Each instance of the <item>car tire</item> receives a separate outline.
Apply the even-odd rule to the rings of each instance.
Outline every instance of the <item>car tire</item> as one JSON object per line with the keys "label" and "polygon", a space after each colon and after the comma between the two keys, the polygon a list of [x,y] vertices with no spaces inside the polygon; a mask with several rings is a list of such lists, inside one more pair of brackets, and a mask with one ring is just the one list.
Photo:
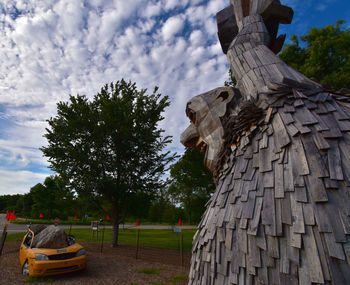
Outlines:
{"label": "car tire", "polygon": [[29,276],[29,265],[28,260],[26,260],[22,267],[22,275]]}

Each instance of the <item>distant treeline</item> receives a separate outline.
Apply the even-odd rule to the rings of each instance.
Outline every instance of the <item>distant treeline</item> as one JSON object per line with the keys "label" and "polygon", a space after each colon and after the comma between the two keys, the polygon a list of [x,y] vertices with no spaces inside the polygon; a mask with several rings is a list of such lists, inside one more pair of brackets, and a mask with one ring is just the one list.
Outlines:
{"label": "distant treeline", "polygon": [[[0,212],[5,213],[11,209],[18,217],[33,218],[38,218],[41,213],[45,219],[53,219],[57,217],[64,220],[76,217],[80,220],[89,217],[104,218],[109,213],[107,209],[103,209],[103,202],[91,200],[91,197],[80,197],[73,191],[67,188],[62,179],[58,176],[48,176],[43,183],[39,183],[32,187],[29,192],[25,194],[5,195],[0,196]],[[179,218],[186,220],[184,211],[181,207],[177,207],[166,197],[149,196],[142,193],[135,193],[130,199],[127,214],[125,212],[125,222],[138,219],[144,221],[159,223],[176,223]]]}
{"label": "distant treeline", "polygon": [[[193,224],[198,224],[205,209],[205,205],[212,194],[215,187],[211,173],[203,165],[204,154],[197,149],[193,148],[187,150],[177,162],[170,166],[170,176],[164,188],[158,191],[128,193],[120,213],[122,222],[133,222],[137,219],[146,222],[176,224],[180,218],[184,223]],[[8,210],[12,210],[18,217],[37,219],[41,213],[45,219],[52,219],[59,218],[65,220],[76,216],[80,221],[88,217],[103,218],[107,215],[112,216],[110,205],[110,201],[106,201],[106,197],[95,194],[95,196],[84,196],[71,189],[62,177],[57,175],[47,177],[43,183],[39,183],[32,187],[28,193],[24,194],[6,195],[0,196],[0,212],[6,213]]]}

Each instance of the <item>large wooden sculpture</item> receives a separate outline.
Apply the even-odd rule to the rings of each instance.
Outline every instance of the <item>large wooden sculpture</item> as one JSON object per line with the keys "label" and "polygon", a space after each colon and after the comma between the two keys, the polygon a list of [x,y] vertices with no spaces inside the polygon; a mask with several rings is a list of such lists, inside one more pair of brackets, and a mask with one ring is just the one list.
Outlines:
{"label": "large wooden sculpture", "polygon": [[232,5],[217,14],[220,41],[224,52],[228,57],[231,69],[237,81],[237,88],[222,87],[197,96],[188,102],[186,112],[192,123],[181,136],[182,144],[190,147],[197,146],[206,151],[205,163],[214,172],[217,185],[216,191],[210,200],[194,239],[189,284],[350,284],[350,100],[348,95],[330,91],[289,67],[275,55],[283,44],[283,37],[276,38],[279,23],[290,23],[293,13],[291,9],[271,0],[231,0]]}

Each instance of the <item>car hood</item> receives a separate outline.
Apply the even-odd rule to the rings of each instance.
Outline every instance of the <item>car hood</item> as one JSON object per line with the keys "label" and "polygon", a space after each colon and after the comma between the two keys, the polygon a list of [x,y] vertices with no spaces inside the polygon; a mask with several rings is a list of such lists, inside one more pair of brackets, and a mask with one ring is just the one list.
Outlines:
{"label": "car hood", "polygon": [[40,248],[31,248],[30,250],[35,254],[56,255],[54,254],[65,253],[76,252],[84,247],[79,244],[80,243],[76,243],[70,246],[58,249]]}

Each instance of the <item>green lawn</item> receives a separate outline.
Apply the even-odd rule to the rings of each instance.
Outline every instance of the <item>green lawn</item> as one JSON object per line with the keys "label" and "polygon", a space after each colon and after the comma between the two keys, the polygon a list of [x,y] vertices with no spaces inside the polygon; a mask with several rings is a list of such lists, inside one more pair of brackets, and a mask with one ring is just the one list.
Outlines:
{"label": "green lawn", "polygon": [[[139,242],[140,246],[146,246],[170,249],[177,250],[179,249],[179,242],[180,234],[175,233],[169,229],[149,230],[151,229],[140,229]],[[127,244],[136,245],[137,229],[119,229],[119,240],[120,244]],[[72,229],[71,234],[74,235],[77,241],[87,242],[96,241],[96,236],[93,240],[91,237],[91,229]],[[193,236],[197,230],[191,229],[182,229],[183,239],[183,245],[184,251],[189,252],[191,249]],[[24,233],[17,233],[15,234],[8,234],[6,241],[20,241],[23,239]],[[104,242],[112,242],[112,229],[105,229]],[[101,241],[102,233],[101,231],[99,234],[99,241]],[[68,233],[68,230],[65,231]]]}
{"label": "green lawn", "polygon": [[[10,223],[17,224],[54,224],[54,219],[35,219],[17,218],[19,219],[11,220]],[[59,220],[59,224],[70,225],[70,224],[77,225],[90,225],[92,221],[96,221],[99,219],[95,218],[88,218],[90,219],[80,220],[76,220],[72,219],[66,220]],[[103,222],[107,225],[111,225],[111,222],[109,221],[105,221]]]}

